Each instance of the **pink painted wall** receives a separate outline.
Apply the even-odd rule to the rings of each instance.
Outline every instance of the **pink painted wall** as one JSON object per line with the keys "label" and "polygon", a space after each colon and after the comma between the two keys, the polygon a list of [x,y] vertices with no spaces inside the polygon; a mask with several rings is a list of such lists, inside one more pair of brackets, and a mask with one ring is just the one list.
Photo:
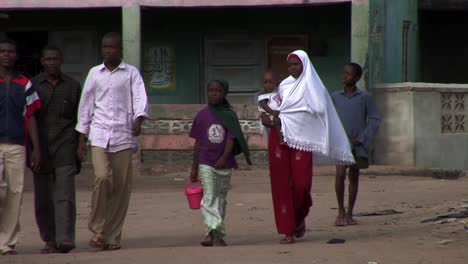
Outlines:
{"label": "pink painted wall", "polygon": [[1,2],[0,6],[0,10],[5,9],[18,9],[53,8],[85,8],[108,7],[118,7],[122,5],[122,0],[0,0]]}
{"label": "pink painted wall", "polygon": [[130,6],[135,5],[159,7],[188,7],[233,6],[258,6],[281,5],[317,4],[343,3],[347,2],[351,2],[351,0],[267,0],[187,0],[108,0],[1,0],[0,10],[5,9],[16,9],[47,8],[84,8],[109,7]]}

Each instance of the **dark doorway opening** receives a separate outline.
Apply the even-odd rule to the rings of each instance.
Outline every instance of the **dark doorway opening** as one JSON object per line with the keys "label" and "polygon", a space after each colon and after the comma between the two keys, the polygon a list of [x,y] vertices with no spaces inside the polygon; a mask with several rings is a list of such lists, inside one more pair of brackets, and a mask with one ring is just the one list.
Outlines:
{"label": "dark doorway opening", "polygon": [[40,73],[42,68],[40,63],[41,51],[44,46],[48,43],[48,31],[17,31],[13,32],[6,32],[7,37],[13,40],[17,43],[17,53],[18,57],[16,65],[16,69],[22,74],[30,78]]}

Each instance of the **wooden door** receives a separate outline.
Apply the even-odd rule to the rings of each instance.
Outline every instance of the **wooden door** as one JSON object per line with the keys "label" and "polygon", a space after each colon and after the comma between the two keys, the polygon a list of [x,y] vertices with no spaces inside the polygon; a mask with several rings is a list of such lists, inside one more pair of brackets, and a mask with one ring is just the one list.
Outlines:
{"label": "wooden door", "polygon": [[300,49],[308,52],[308,40],[307,35],[279,35],[277,36],[271,36],[267,41],[267,67],[272,70],[276,72],[279,76],[280,80],[282,80],[289,76],[287,68],[287,55],[294,51]]}
{"label": "wooden door", "polygon": [[209,36],[205,37],[204,52],[204,82],[202,90],[206,100],[206,84],[209,80],[219,78],[227,80],[230,85],[230,92],[227,99],[232,103],[237,104],[251,104],[256,103],[256,94],[261,88],[261,82],[264,66],[264,45],[263,39],[255,36],[241,35],[223,35],[221,36]]}

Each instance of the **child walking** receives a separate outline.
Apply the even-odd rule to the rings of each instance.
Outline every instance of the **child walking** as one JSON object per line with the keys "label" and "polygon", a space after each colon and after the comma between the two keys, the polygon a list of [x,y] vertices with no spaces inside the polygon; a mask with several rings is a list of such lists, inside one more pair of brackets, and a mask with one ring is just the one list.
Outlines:
{"label": "child walking", "polygon": [[[351,143],[353,153],[356,163],[350,166],[336,166],[336,172],[335,189],[339,208],[338,215],[335,221],[335,226],[354,225],[358,223],[353,219],[353,211],[358,191],[360,169],[368,168],[368,153],[369,147],[377,132],[380,122],[380,116],[376,106],[371,96],[364,91],[359,90],[356,86],[362,75],[362,69],[360,65],[356,63],[349,63],[344,66],[342,76],[342,80],[344,87],[344,91],[335,92],[332,96],[332,100],[348,137]],[[346,212],[344,205],[345,179],[347,167],[349,170],[348,174],[349,182],[349,191],[348,206]]]}
{"label": "child walking", "polygon": [[195,139],[193,164],[190,177],[192,182],[198,181],[200,177],[202,183],[204,192],[201,204],[201,211],[204,221],[205,229],[206,233],[205,238],[201,243],[202,246],[226,246],[225,238],[225,226],[224,222],[226,210],[227,199],[227,193],[229,189],[232,170],[238,167],[234,156],[243,152],[248,164],[251,164],[249,150],[243,134],[236,114],[229,103],[226,99],[229,87],[227,82],[222,80],[213,80],[208,83],[207,88],[208,106],[199,111],[194,119],[191,131],[189,136]]}
{"label": "child walking", "polygon": [[258,97],[259,111],[268,114],[269,118],[275,125],[276,132],[279,136],[279,140],[281,145],[285,145],[284,139],[281,132],[281,122],[279,117],[280,111],[278,111],[278,108],[281,104],[281,99],[279,94],[277,90],[278,84],[278,80],[276,74],[272,71],[266,71],[263,76],[263,89]]}

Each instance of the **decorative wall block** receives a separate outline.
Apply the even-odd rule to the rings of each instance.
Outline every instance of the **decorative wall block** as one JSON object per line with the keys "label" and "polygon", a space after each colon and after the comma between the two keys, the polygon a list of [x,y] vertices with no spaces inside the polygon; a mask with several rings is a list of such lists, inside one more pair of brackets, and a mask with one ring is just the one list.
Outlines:
{"label": "decorative wall block", "polygon": [[[192,126],[192,120],[161,120],[149,119],[144,122],[143,129],[143,134],[148,135],[176,135],[189,134]],[[263,132],[263,128],[258,120],[240,120],[240,125],[242,130],[244,134],[249,135],[261,135]]]}
{"label": "decorative wall block", "polygon": [[465,125],[468,114],[466,111],[465,102],[466,93],[457,93],[450,92],[446,93],[441,93],[441,123],[442,133],[468,133],[468,129]]}

